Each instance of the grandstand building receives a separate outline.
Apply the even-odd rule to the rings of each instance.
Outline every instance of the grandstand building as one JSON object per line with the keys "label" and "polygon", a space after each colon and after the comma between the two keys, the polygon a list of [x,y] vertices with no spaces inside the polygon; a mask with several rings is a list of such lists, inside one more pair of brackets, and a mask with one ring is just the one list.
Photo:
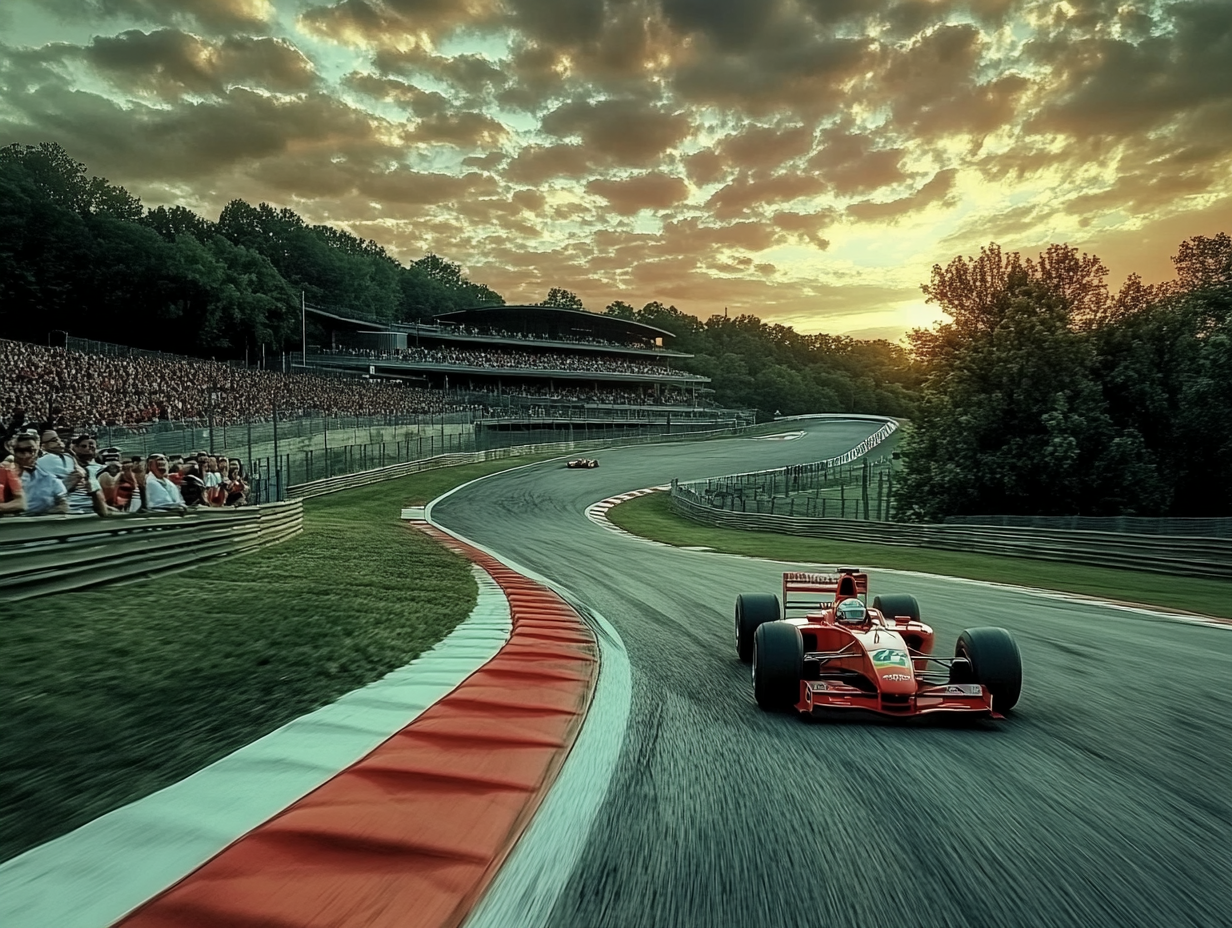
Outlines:
{"label": "grandstand building", "polygon": [[692,356],[666,347],[673,333],[635,321],[576,310],[539,306],[486,306],[438,315],[430,323],[382,325],[312,308],[306,310],[319,337],[315,351],[310,344],[305,363],[308,368],[382,379],[396,379],[446,391],[460,402],[481,403],[495,412],[487,428],[543,428],[545,419],[567,419],[574,428],[625,421],[638,425],[654,422],[731,418],[731,412],[717,410],[710,401],[709,378],[681,371],[672,364]]}

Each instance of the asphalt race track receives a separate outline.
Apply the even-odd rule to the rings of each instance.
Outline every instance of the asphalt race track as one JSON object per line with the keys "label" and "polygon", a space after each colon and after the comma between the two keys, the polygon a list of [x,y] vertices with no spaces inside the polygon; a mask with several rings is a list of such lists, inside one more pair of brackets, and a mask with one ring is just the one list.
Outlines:
{"label": "asphalt race track", "polygon": [[560,928],[816,926],[1232,926],[1232,783],[1227,772],[1232,749],[1232,632],[1099,605],[959,581],[872,570],[871,592],[913,592],[946,654],[963,627],[991,624],[1010,628],[1021,646],[1026,676],[1023,697],[1010,720],[927,724],[867,719],[819,722],[761,712],[753,701],[747,668],[735,658],[731,628],[736,593],[778,590],[781,565],[648,544],[590,523],[583,510],[605,497],[656,484],[818,460],[845,451],[876,428],[876,423],[832,422],[788,426],[809,431],[800,441],[728,440],[697,445],[662,445],[601,452],[601,468],[576,472],[556,462],[516,470],[470,485],[435,506],[435,521],[557,582],[602,614],[622,636],[631,667],[632,703],[610,791],[547,922]]}

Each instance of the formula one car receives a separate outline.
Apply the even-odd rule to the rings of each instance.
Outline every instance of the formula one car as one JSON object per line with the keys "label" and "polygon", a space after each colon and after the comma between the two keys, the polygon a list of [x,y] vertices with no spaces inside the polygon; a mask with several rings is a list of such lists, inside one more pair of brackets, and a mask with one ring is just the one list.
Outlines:
{"label": "formula one car", "polygon": [[919,604],[909,595],[878,596],[867,606],[868,574],[843,567],[832,574],[789,572],[783,574],[783,609],[775,594],[743,594],[737,597],[735,609],[736,650],[742,662],[751,663],[754,694],[761,709],[772,711],[792,708],[803,714],[825,716],[829,710],[860,709],[891,716],[915,716],[941,712],[981,714],[999,719],[1018,702],[1022,681],[1021,654],[1007,630],[995,627],[970,628],[960,634],[953,658],[933,656],[934,630],[920,621]]}
{"label": "formula one car", "polygon": [[587,458],[580,458],[567,461],[565,466],[568,468],[594,468],[599,466],[599,460]]}

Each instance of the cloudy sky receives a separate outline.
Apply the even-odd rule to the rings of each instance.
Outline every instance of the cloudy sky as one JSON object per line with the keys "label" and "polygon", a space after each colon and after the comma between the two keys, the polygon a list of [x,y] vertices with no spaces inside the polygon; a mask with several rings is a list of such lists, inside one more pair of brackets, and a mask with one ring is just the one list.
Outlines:
{"label": "cloudy sky", "polygon": [[1033,254],[1050,242],[1068,242],[1101,255],[1115,285],[1132,271],[1151,281],[1166,279],[1177,243],[1190,235],[1232,230],[1232,2],[1132,0],[150,0],[5,0],[0,9],[0,144],[56,141],[96,173],[127,187],[148,206],[181,203],[213,218],[233,198],[268,202],[378,241],[406,262],[435,251],[514,302],[538,302],[553,285],[574,290],[593,311],[619,298],[636,306],[657,299],[704,318],[727,307],[810,332],[896,338],[939,317],[918,291],[933,265],[991,242]]}

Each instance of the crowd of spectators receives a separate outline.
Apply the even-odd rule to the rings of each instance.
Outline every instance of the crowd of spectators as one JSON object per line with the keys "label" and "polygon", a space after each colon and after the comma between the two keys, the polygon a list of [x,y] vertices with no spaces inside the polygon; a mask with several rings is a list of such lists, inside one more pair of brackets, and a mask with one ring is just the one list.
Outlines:
{"label": "crowd of spectators", "polygon": [[590,336],[554,334],[550,335],[539,333],[515,332],[497,328],[481,328],[465,325],[455,325],[450,327],[450,331],[456,334],[476,337],[497,338],[504,340],[517,340],[567,342],[580,344],[624,348],[654,349],[655,345],[648,343],[633,343],[616,341]]}
{"label": "crowd of spectators", "polygon": [[493,349],[465,349],[453,347],[419,348],[399,349],[394,355],[398,360],[416,363],[428,363],[484,369],[512,369],[611,374],[615,373],[657,376],[679,374],[659,362],[649,362],[621,356],[554,352],[533,352]]}
{"label": "crowd of spectators", "polygon": [[280,415],[372,416],[395,415],[435,415],[469,408],[450,402],[443,391],[413,387],[397,382],[371,382],[367,380],[232,367],[219,362],[149,356],[106,356],[0,339],[0,410],[22,409],[54,410],[49,427],[74,432],[119,426],[131,428],[157,421],[204,421],[212,417],[217,425],[271,418],[276,404]]}
{"label": "crowd of spectators", "polygon": [[105,517],[144,512],[182,512],[199,508],[237,507],[247,503],[248,486],[239,461],[199,452],[187,456],[155,454],[125,457],[118,448],[98,449],[95,437],[83,432],[74,436],[66,448],[58,430],[29,428],[22,410],[18,410],[6,431],[0,468],[0,515],[93,515]]}
{"label": "crowd of spectators", "polygon": [[682,391],[663,391],[657,395],[652,392],[627,389],[596,389],[580,386],[523,384],[505,388],[502,395],[512,397],[525,397],[550,400],[555,402],[626,406],[669,406],[694,407],[698,404]]}

